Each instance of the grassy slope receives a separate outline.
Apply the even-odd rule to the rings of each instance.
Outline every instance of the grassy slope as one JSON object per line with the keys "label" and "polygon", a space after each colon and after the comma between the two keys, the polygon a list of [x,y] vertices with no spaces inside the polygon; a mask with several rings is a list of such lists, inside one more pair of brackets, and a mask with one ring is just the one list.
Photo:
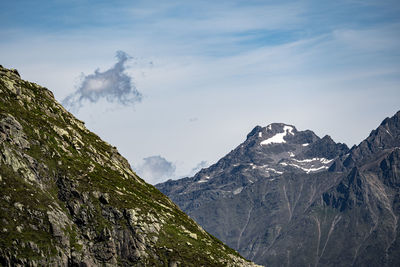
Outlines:
{"label": "grassy slope", "polygon": [[[17,147],[12,136],[0,145],[0,152],[11,151],[12,156],[0,158],[0,224],[0,250],[4,253],[10,253],[21,259],[58,258],[56,246],[60,247],[60,242],[50,234],[51,225],[47,214],[49,210],[58,210],[64,213],[70,221],[74,221],[60,195],[60,188],[57,182],[59,177],[67,177],[74,185],[75,190],[88,197],[91,205],[79,207],[93,215],[92,223],[97,233],[114,226],[102,215],[102,211],[107,205],[121,211],[135,209],[140,219],[140,223],[151,224],[154,217],[160,219],[161,230],[156,233],[149,233],[148,236],[157,235],[157,242],[149,249],[160,259],[146,258],[147,264],[156,264],[173,260],[193,266],[211,266],[233,264],[229,253],[238,257],[238,254],[204,231],[175,205],[155,188],[145,182],[132,172],[127,161],[118,154],[117,150],[86,129],[83,123],[75,118],[55,101],[50,91],[33,83],[21,80],[13,71],[0,68],[0,120],[12,115],[22,126],[24,138],[29,141],[29,148]],[[80,226],[76,223],[62,229],[69,240],[70,247],[64,249],[79,253],[84,240]],[[129,228],[129,221],[124,217],[117,222],[120,228]],[[104,205],[94,192],[98,192],[103,196],[108,196]],[[30,174],[34,174],[35,181],[29,181]]]}

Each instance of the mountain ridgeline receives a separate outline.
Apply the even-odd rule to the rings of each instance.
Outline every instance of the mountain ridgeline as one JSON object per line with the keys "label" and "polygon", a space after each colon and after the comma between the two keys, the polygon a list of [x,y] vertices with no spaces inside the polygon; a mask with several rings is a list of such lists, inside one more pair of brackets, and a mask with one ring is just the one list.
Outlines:
{"label": "mountain ridgeline", "polygon": [[56,101],[50,91],[38,85],[21,79],[17,71],[6,69],[0,66],[0,265],[5,266],[254,266],[234,251],[206,232],[154,187],[146,183],[132,171],[127,161],[112,147],[86,128],[82,122],[75,118]]}
{"label": "mountain ridgeline", "polygon": [[265,127],[256,126],[247,136],[245,141],[209,168],[203,169],[193,177],[157,184],[157,188],[168,196],[205,229],[249,259],[266,266],[400,266],[399,218],[400,214],[400,111],[392,117],[387,118],[364,141],[350,149],[344,144],[336,143],[328,136],[320,138],[311,131],[299,131],[293,126],[275,122]]}

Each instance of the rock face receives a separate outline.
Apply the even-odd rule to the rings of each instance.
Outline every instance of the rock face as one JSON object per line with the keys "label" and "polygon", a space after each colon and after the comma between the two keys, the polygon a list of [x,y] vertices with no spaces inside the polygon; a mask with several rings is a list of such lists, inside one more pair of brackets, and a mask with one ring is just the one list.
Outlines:
{"label": "rock face", "polygon": [[358,146],[348,149],[346,145],[336,143],[328,136],[320,138],[310,131],[297,131],[294,126],[274,123],[266,127],[257,126],[248,135],[246,140],[214,165],[202,170],[193,177],[175,181],[171,180],[156,186],[208,231],[254,262],[269,266],[400,266],[400,245],[398,221],[400,213],[400,111],[391,118],[386,118],[377,129],[371,132],[370,136]]}
{"label": "rock face", "polygon": [[254,266],[242,258],[235,252],[207,233],[153,186],[147,184],[132,171],[127,161],[119,154],[117,150],[86,129],[83,122],[76,119],[59,104],[55,100],[51,92],[33,83],[21,80],[17,71],[0,67],[0,265],[7,266],[173,266]]}

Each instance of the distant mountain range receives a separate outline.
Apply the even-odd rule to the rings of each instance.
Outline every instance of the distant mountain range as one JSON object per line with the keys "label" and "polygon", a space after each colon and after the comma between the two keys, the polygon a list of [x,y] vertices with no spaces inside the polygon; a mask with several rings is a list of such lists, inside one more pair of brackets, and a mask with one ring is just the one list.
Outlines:
{"label": "distant mountain range", "polygon": [[350,149],[344,144],[336,143],[328,136],[320,138],[310,130],[299,131],[293,126],[275,122],[265,127],[256,126],[247,136],[245,141],[209,168],[203,169],[193,177],[167,181],[155,186],[162,192],[168,196],[183,210],[208,231],[249,259],[266,266],[400,266],[399,218],[400,214],[400,111],[392,117],[385,119],[377,129],[372,131],[367,139]]}

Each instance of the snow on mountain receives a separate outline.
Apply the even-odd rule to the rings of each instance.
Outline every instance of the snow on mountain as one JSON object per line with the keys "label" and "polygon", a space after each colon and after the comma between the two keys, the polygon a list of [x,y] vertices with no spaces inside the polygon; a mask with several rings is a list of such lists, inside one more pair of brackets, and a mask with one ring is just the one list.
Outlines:
{"label": "snow on mountain", "polygon": [[[275,135],[261,142],[260,145],[265,145],[277,143],[286,143],[286,142],[284,138],[287,134],[294,135],[293,131],[293,127],[285,125],[283,128],[283,132],[275,134]],[[269,125],[268,127],[270,127]]]}

